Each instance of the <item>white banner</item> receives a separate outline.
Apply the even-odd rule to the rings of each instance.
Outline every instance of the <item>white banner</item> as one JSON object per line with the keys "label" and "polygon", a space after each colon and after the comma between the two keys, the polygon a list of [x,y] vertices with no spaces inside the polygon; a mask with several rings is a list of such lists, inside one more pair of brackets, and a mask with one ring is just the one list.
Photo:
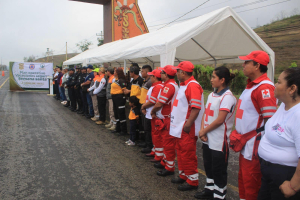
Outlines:
{"label": "white banner", "polygon": [[53,75],[53,63],[31,63],[27,62],[23,63],[15,62],[14,63],[12,67],[12,71],[13,77],[16,83],[22,88],[46,89],[49,89],[49,80],[46,78]]}

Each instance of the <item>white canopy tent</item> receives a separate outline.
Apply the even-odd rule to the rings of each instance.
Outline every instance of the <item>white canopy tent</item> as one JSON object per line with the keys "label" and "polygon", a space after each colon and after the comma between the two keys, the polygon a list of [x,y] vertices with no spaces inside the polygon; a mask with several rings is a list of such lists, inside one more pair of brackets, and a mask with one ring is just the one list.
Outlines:
{"label": "white canopy tent", "polygon": [[75,64],[74,62],[83,63],[84,61],[88,64],[99,63],[110,63],[116,65],[124,66],[124,61],[135,62],[142,64],[149,64],[153,66],[177,65],[181,61],[188,60],[196,64],[225,63],[242,63],[237,57],[241,55],[246,55],[255,50],[262,50],[268,53],[270,57],[270,62],[268,66],[268,76],[272,81],[274,77],[275,55],[273,51],[246,23],[229,7],[225,7],[201,16],[172,25],[150,33],[145,34],[129,39],[112,42],[87,51],[64,62],[64,65]]}

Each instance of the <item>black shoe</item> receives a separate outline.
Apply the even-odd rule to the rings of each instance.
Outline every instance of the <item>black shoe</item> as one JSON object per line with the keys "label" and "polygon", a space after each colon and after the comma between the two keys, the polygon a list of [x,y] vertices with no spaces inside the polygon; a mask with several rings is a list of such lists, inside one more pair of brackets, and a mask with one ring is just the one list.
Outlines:
{"label": "black shoe", "polygon": [[83,111],[79,111],[79,112],[76,113],[78,114],[83,114],[84,112]]}
{"label": "black shoe", "polygon": [[151,153],[152,149],[149,148],[145,148],[140,151],[143,153]]}
{"label": "black shoe", "polygon": [[111,133],[120,133],[121,131],[112,130]]}
{"label": "black shoe", "polygon": [[187,183],[183,183],[185,184],[179,185],[177,189],[181,191],[182,191],[197,190],[198,188],[198,186],[193,186]]}
{"label": "black shoe", "polygon": [[70,103],[68,102],[63,106],[65,107],[69,107],[70,105]]}
{"label": "black shoe", "polygon": [[165,169],[162,170],[158,171],[157,170],[157,175],[161,176],[165,176],[163,177],[170,175],[174,175],[174,172],[169,171]]}
{"label": "black shoe", "polygon": [[200,199],[213,199],[213,193],[212,192],[208,192],[205,188],[203,191],[199,192],[197,192],[194,196],[195,198]]}
{"label": "black shoe", "polygon": [[147,146],[145,142],[142,142],[138,144],[139,147],[146,148]]}
{"label": "black shoe", "polygon": [[82,116],[86,116],[86,112],[85,114],[83,111]]}
{"label": "black shoe", "polygon": [[187,181],[185,181],[185,180],[180,178],[180,177],[176,178],[172,178],[171,181],[171,182],[177,184],[181,184]]}
{"label": "black shoe", "polygon": [[76,110],[75,109],[71,109],[72,112],[76,112]]}
{"label": "black shoe", "polygon": [[151,159],[150,162],[157,163],[161,162],[159,161],[161,160]]}
{"label": "black shoe", "polygon": [[122,131],[116,134],[118,136],[124,136],[128,134],[126,132],[122,132]]}
{"label": "black shoe", "polygon": [[92,118],[92,116],[88,115],[86,115],[87,120],[88,119]]}
{"label": "black shoe", "polygon": [[164,169],[166,168],[160,163],[155,163],[154,166],[155,168]]}
{"label": "black shoe", "polygon": [[155,155],[153,155],[150,153],[149,153],[144,156],[149,157],[155,157]]}

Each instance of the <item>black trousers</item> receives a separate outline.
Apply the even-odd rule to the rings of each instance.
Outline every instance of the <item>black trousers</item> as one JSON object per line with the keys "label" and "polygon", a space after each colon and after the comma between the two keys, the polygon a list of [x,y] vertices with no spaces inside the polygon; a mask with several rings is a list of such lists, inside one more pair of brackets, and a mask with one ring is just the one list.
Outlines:
{"label": "black trousers", "polygon": [[126,118],[125,109],[126,99],[124,95],[122,94],[115,94],[117,95],[112,95],[113,105],[113,107],[115,118],[117,122],[116,127],[116,131],[119,132],[127,133],[127,127]]}
{"label": "black trousers", "polygon": [[76,109],[76,99],[75,92],[74,88],[68,88],[68,93],[70,100],[72,109]]}
{"label": "black trousers", "polygon": [[136,135],[137,125],[138,125],[136,120],[129,120],[130,122],[130,140],[133,142],[137,141],[136,140]]}
{"label": "black trousers", "polygon": [[80,89],[80,93],[82,101],[82,106],[84,114],[87,115],[89,114],[87,101],[86,97],[86,93],[81,90],[83,89]]}
{"label": "black trousers", "polygon": [[75,96],[76,102],[78,105],[78,110],[82,110],[82,100],[80,92],[80,91],[79,87],[78,89],[74,89],[75,93]]}
{"label": "black trousers", "polygon": [[[261,171],[262,173],[261,186],[258,197],[258,200],[280,200],[285,199],[284,195],[280,191],[279,187],[285,180],[290,181],[294,174],[296,170],[296,167],[285,166],[281,165],[272,164],[261,159]],[[293,196],[288,199],[290,200],[299,200],[300,198],[300,191]]]}
{"label": "black trousers", "polygon": [[148,148],[152,149],[153,147],[152,139],[151,130],[151,119],[146,119],[148,118],[144,117],[143,124],[145,136],[145,142],[147,146],[147,148]]}
{"label": "black trousers", "polygon": [[99,115],[100,115],[99,119],[100,121],[105,122],[106,118],[106,96],[102,97],[98,97],[97,95],[98,107]]}
{"label": "black trousers", "polygon": [[[138,140],[142,142],[145,142],[145,136],[144,127],[143,123],[144,125],[144,120],[145,116],[142,113],[142,111],[139,118],[139,122],[136,127],[137,131],[136,132],[136,140]],[[138,109],[141,109],[141,106],[143,105],[139,104]]]}
{"label": "black trousers", "polygon": [[224,152],[210,149],[208,145],[203,143],[202,150],[203,148],[203,161],[206,174],[207,178],[207,182],[205,188],[205,190],[209,193],[213,193],[214,195],[214,199],[220,199],[217,197],[224,197],[223,200],[227,192],[227,191],[225,187],[227,186],[227,173],[228,159],[229,153],[228,149]]}

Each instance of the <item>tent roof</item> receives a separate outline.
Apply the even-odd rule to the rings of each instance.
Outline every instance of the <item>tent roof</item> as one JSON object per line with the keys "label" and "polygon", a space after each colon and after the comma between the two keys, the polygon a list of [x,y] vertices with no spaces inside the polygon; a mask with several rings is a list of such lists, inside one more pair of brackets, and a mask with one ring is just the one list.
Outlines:
{"label": "tent roof", "polygon": [[152,66],[160,66],[162,56],[168,56],[173,53],[175,56],[175,61],[179,62],[185,60],[191,61],[195,64],[204,63],[231,63],[242,62],[236,58],[241,55],[246,55],[255,50],[265,50],[270,56],[270,61],[268,73],[269,78],[273,81],[275,57],[273,50],[240,18],[230,7],[225,7],[201,16],[178,23],[153,32],[134,37],[129,39],[112,42],[87,51],[64,62],[64,65],[68,65],[78,63],[103,63],[108,62],[120,65],[123,65],[124,60],[131,62],[154,64]]}

